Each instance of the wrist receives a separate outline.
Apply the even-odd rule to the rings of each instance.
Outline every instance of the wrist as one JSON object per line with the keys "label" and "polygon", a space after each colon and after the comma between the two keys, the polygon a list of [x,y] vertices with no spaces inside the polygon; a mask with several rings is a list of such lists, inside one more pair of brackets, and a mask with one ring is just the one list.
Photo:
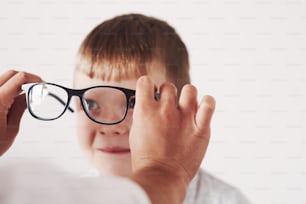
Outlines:
{"label": "wrist", "polygon": [[183,176],[172,170],[174,169],[169,169],[157,167],[148,167],[140,169],[134,172],[130,178],[141,186],[145,191],[153,204],[158,203],[158,204],[181,203],[183,202],[186,192],[187,188],[187,184]]}

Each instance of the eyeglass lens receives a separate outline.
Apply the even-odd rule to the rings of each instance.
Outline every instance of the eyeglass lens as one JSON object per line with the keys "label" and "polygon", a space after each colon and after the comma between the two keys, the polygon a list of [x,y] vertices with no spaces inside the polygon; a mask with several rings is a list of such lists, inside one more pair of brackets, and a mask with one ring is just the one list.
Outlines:
{"label": "eyeglass lens", "polygon": [[55,86],[46,84],[37,84],[32,87],[29,92],[28,99],[30,109],[33,114],[41,119],[50,120],[50,119],[54,119],[58,117],[64,112],[68,99],[68,95],[66,91],[60,87]]}
{"label": "eyeglass lens", "polygon": [[87,113],[90,117],[97,121],[101,122],[110,123],[117,122],[123,119],[126,113],[127,107],[127,100],[124,92],[118,89],[111,88],[105,87],[99,87],[97,88],[93,88],[86,91],[83,96],[83,103]]}

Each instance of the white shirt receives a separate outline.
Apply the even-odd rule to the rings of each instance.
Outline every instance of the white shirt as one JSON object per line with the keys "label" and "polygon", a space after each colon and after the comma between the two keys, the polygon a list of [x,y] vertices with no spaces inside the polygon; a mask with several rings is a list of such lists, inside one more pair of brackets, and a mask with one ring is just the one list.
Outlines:
{"label": "white shirt", "polygon": [[246,197],[236,188],[232,186],[209,174],[203,170],[200,170],[190,184],[187,191],[185,199],[183,204],[250,204]]}
{"label": "white shirt", "polygon": [[[0,204],[67,204],[71,203],[76,204],[86,203],[87,204],[110,203],[114,204],[118,203],[133,204],[149,204],[150,202],[144,191],[135,183],[130,180],[116,177],[103,176],[95,177],[72,177],[49,164],[26,161],[11,162],[0,160]],[[200,170],[189,186],[183,204],[248,204],[250,203],[242,193],[237,189],[231,186],[202,170]]]}
{"label": "white shirt", "polygon": [[99,204],[103,203],[122,204],[150,204],[149,200],[143,189],[129,179],[110,177],[92,177],[82,178],[72,177],[67,174],[60,171],[52,165],[26,161],[19,162],[0,161],[0,203],[3,204],[85,204]]}

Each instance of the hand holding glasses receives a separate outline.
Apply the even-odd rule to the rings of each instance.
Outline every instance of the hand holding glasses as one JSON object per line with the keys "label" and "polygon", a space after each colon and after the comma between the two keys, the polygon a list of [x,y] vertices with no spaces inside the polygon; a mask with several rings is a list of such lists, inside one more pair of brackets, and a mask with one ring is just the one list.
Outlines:
{"label": "hand holding glasses", "polygon": [[62,116],[67,109],[74,112],[69,106],[72,96],[77,96],[80,98],[82,106],[87,116],[92,120],[100,124],[111,125],[121,123],[125,118],[129,108],[133,108],[135,104],[135,90],[112,86],[96,86],[84,89],[76,90],[78,89],[70,89],[57,84],[44,82],[42,83],[31,83],[22,85],[22,89],[26,92],[26,96],[28,109],[32,116],[38,119],[47,121],[50,120],[54,120]]}

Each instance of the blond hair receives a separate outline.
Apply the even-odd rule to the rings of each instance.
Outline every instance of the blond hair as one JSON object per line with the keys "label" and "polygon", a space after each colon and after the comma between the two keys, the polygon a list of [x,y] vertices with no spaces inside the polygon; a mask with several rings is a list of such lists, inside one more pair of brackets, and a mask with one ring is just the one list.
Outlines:
{"label": "blond hair", "polygon": [[161,20],[139,14],[127,14],[112,18],[103,22],[94,28],[86,37],[79,48],[76,67],[76,70],[83,72],[92,78],[98,78],[102,80],[113,80],[118,81],[128,79],[136,79],[141,76],[147,74],[157,71],[161,71],[166,74],[167,80],[175,84],[179,91],[185,83],[190,83],[188,51],[185,45],[173,27]]}

